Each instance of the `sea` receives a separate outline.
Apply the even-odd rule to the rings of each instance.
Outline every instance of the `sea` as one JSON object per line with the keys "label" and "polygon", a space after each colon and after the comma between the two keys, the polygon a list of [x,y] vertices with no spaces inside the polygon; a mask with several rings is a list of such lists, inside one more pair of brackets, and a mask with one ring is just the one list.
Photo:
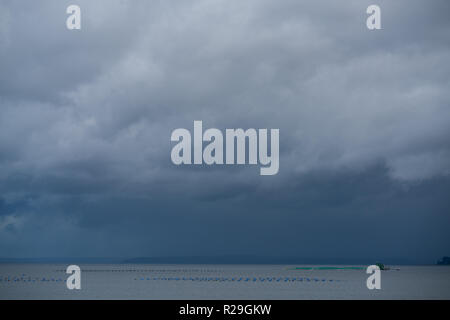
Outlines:
{"label": "sea", "polygon": [[366,272],[366,266],[355,266],[360,268],[347,269],[339,267],[330,269],[326,266],[294,265],[192,265],[128,264],[80,264],[81,274],[81,288],[72,290],[67,289],[66,281],[69,276],[66,272],[67,264],[15,264],[1,263],[0,268],[0,299],[176,299],[215,299],[219,300],[232,299],[387,299],[450,299],[450,266],[391,266],[390,270],[380,271],[381,288],[369,290],[366,283],[369,276]]}

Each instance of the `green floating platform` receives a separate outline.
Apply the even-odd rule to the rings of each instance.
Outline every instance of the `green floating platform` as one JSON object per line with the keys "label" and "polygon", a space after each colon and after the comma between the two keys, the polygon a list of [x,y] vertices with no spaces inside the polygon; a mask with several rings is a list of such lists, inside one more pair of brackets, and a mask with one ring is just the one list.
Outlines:
{"label": "green floating platform", "polygon": [[326,266],[328,267],[323,266],[325,267],[299,267],[289,268],[292,270],[363,270],[366,268],[362,267],[332,267]]}

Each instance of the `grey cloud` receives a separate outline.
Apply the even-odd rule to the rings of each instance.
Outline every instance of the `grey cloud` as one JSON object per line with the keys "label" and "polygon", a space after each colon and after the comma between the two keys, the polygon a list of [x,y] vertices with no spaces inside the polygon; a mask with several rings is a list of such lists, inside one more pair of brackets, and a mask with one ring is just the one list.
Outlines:
{"label": "grey cloud", "polygon": [[[422,1],[381,1],[383,30],[370,32],[365,27],[365,10],[370,1],[287,1],[197,1],[182,3],[178,1],[77,1],[82,9],[82,31],[65,30],[65,9],[69,1],[3,1],[0,10],[0,191],[4,199],[15,199],[6,211],[4,202],[0,202],[0,255],[55,254],[91,255],[117,252],[124,256],[171,253],[181,254],[181,249],[192,254],[213,253],[215,248],[223,253],[276,252],[287,255],[291,249],[303,256],[327,255],[364,256],[365,246],[359,243],[369,227],[369,241],[381,257],[404,256],[400,247],[421,246],[420,262],[449,249],[450,240],[441,226],[448,221],[449,204],[444,193],[448,189],[450,165],[449,84],[448,4],[445,0],[426,4]],[[203,120],[204,127],[231,128],[280,128],[280,174],[268,179],[260,177],[256,167],[176,167],[170,163],[170,132],[178,127],[192,128],[193,120]],[[303,249],[304,242],[314,242],[310,249]],[[389,244],[399,238],[398,247]],[[96,240],[96,248],[87,245]],[[6,226],[15,225],[13,233]]]}

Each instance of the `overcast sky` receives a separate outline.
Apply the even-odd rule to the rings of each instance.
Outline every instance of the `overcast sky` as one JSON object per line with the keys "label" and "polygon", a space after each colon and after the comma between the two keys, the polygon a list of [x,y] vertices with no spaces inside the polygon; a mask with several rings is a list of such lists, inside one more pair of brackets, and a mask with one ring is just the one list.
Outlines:
{"label": "overcast sky", "polygon": [[[450,1],[361,1],[235,0],[169,1],[0,1],[0,257],[114,257],[242,254],[303,257],[309,261],[351,259],[433,264],[439,257],[450,254]],[[259,166],[174,166],[170,160],[171,132],[178,127],[193,130],[193,120],[202,120],[204,128],[280,128],[280,172],[273,176],[259,176]],[[381,7],[382,30],[370,31],[366,28],[366,7],[374,2]],[[66,30],[66,7],[73,3],[81,6],[82,30]]]}

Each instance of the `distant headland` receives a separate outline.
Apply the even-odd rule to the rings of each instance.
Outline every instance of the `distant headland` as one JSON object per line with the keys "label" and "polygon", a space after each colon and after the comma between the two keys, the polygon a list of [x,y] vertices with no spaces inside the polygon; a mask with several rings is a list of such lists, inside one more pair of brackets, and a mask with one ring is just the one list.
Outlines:
{"label": "distant headland", "polygon": [[442,259],[437,262],[438,265],[450,265],[450,257],[446,256],[445,255]]}

